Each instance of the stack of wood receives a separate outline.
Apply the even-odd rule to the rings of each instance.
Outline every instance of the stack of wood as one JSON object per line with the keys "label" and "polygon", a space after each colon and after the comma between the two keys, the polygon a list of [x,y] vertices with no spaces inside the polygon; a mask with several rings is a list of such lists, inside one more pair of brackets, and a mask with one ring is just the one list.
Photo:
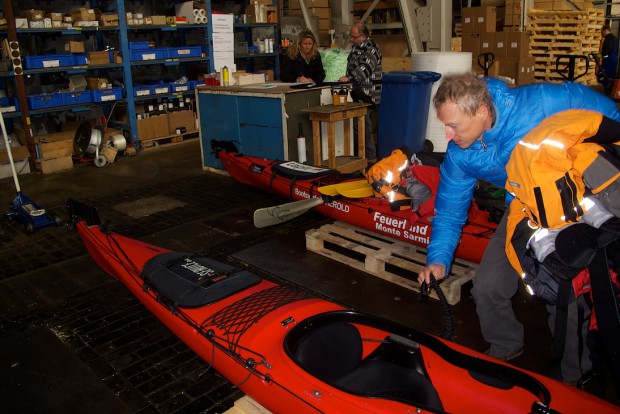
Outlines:
{"label": "stack of wood", "polygon": [[[587,56],[598,53],[600,41],[600,30],[605,21],[603,9],[590,8],[585,10],[550,10],[532,9],[528,10],[529,23],[527,29],[530,36],[530,53],[535,59],[535,77],[537,81],[561,82],[566,80],[556,70],[556,61],[559,55],[578,55]],[[576,80],[576,82],[592,85],[597,83],[596,79],[594,62],[590,59],[589,66],[585,59],[576,59],[575,76],[585,72],[586,75]],[[560,68],[567,65],[568,60],[562,58]]]}

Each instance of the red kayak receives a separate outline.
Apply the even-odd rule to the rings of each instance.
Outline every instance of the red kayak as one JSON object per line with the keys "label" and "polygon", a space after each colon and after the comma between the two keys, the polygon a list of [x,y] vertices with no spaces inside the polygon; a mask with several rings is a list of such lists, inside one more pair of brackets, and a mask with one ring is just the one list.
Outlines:
{"label": "red kayak", "polygon": [[73,220],[87,250],[98,265],[121,282],[162,322],[211,366],[263,406],[274,413],[411,413],[415,412],[520,413],[616,413],[618,408],[596,397],[557,381],[514,367],[453,343],[374,316],[352,311],[336,304],[260,278],[249,271],[212,260],[204,256],[175,252],[109,232],[102,228],[96,211],[71,199],[68,204]]}
{"label": "red kayak", "polygon": [[[308,209],[312,207],[326,216],[418,246],[427,247],[430,241],[433,214],[432,207],[427,214],[420,216],[410,208],[400,209],[396,208],[386,199],[373,196],[354,198],[339,196],[324,196],[321,192],[322,187],[333,187],[340,183],[350,182],[351,178],[332,169],[310,166],[293,162],[283,162],[243,155],[237,153],[220,150],[218,156],[227,172],[236,180],[292,200],[310,200],[317,197],[316,203],[308,203]],[[481,210],[473,203],[469,213],[468,221],[463,228],[462,236],[455,254],[457,258],[479,263],[497,224],[489,220],[489,213]],[[436,177],[435,183],[439,183],[439,167],[423,167],[434,170]],[[436,194],[436,187],[430,190]]]}

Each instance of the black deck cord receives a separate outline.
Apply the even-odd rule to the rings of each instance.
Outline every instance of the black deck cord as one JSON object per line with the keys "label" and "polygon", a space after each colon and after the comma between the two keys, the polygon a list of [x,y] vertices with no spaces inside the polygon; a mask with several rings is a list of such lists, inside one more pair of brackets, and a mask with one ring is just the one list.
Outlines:
{"label": "black deck cord", "polygon": [[452,314],[449,305],[445,296],[435,277],[431,273],[430,278],[430,286],[435,290],[440,301],[441,309],[442,309],[443,325],[442,331],[440,333],[440,337],[450,341],[455,342],[454,331],[454,327]]}

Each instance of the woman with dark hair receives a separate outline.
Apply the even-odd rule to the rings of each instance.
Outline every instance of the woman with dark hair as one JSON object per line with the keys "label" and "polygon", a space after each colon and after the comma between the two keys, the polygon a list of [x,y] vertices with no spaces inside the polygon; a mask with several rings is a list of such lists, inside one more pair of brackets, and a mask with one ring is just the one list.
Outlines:
{"label": "woman with dark hair", "polygon": [[283,58],[281,62],[280,78],[283,82],[322,83],[326,76],[319,51],[316,44],[316,39],[311,30],[305,29],[300,32],[294,42],[290,45],[286,54]]}

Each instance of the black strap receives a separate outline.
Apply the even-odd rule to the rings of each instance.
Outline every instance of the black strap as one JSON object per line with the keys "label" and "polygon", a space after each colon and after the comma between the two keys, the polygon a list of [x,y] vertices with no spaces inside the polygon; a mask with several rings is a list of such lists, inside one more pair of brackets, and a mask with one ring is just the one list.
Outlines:
{"label": "black strap", "polygon": [[551,355],[551,375],[553,378],[560,379],[562,378],[561,367],[562,358],[564,354],[567,331],[568,317],[568,306],[572,292],[572,284],[570,280],[558,279],[558,291],[556,309],[555,322]]}
{"label": "black strap", "polygon": [[589,266],[590,278],[594,305],[600,337],[603,338],[602,343],[602,347],[605,354],[610,373],[616,387],[616,391],[620,396],[620,315],[618,305],[618,301],[610,275],[610,270],[608,262],[607,248],[600,248]]}

